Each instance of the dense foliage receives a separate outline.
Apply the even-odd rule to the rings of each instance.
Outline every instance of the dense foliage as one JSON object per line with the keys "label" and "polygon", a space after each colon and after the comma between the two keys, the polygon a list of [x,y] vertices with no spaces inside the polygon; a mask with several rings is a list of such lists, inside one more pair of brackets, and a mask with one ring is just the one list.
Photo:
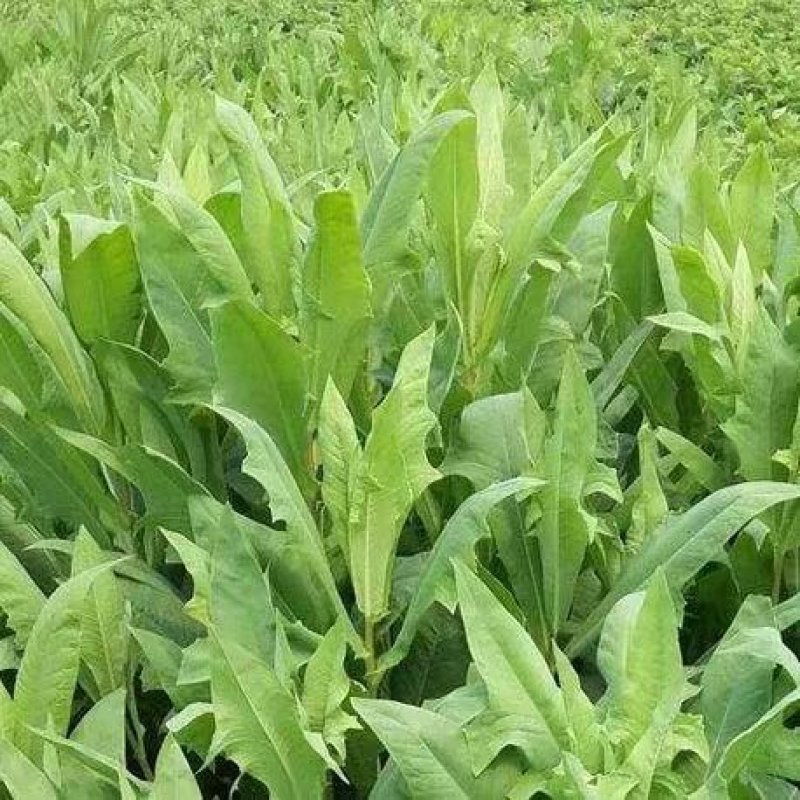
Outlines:
{"label": "dense foliage", "polygon": [[[705,14],[703,4],[597,4],[580,18],[552,3],[365,3],[263,7],[257,2],[6,3],[0,55],[0,796],[18,800],[253,798],[659,799],[792,798],[800,775],[800,369],[797,114],[789,84],[771,74],[788,22],[781,3],[759,11],[765,41],[750,53],[743,24],[755,6],[729,0],[726,14]],[[723,52],[738,30],[751,63]]]}

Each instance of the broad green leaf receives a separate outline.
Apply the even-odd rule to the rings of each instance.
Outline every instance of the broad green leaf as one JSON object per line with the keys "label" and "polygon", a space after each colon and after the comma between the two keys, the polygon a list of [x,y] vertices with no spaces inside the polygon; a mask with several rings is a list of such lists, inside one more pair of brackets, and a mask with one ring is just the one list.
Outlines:
{"label": "broad green leaf", "polygon": [[476,401],[465,408],[450,448],[441,468],[445,474],[458,474],[468,479],[477,490],[484,489],[497,481],[516,477],[529,469],[537,458],[545,435],[545,418],[532,394],[526,390],[518,392],[488,397]]}
{"label": "broad green leaf", "polygon": [[248,277],[234,247],[213,215],[180,192],[173,192],[159,184],[145,183],[143,184],[156,191],[158,199],[163,199],[173,216],[178,227],[198,257],[205,275],[206,284],[205,291],[209,293],[206,304],[211,305],[217,300],[234,299],[251,302],[254,298]]}
{"label": "broad green leaf", "polygon": [[7,617],[7,624],[14,632],[15,640],[20,647],[24,646],[36,621],[47,599],[15,556],[4,544],[0,543],[0,609]]}
{"label": "broad green leaf", "polygon": [[149,796],[151,800],[201,800],[201,794],[191,769],[174,737],[168,734],[164,740],[156,760],[154,781]]}
{"label": "broad green leaf", "polygon": [[136,193],[132,231],[144,289],[150,309],[166,341],[169,351],[164,363],[177,385],[178,396],[185,399],[203,399],[208,397],[215,377],[215,365],[209,333],[206,306],[210,303],[220,303],[224,294],[222,287],[212,285],[204,262],[184,235],[155,204]]}
{"label": "broad green leaf", "polygon": [[615,605],[606,618],[598,647],[597,661],[607,685],[604,706],[607,714],[605,724],[612,739],[617,742],[627,757],[647,732],[660,707],[665,704],[677,713],[678,707],[675,700],[683,688],[684,678],[677,632],[677,620],[669,589],[663,571],[657,570],[645,591],[626,596]]}
{"label": "broad green leaf", "polygon": [[7,741],[0,739],[0,781],[10,793],[12,798],[25,798],[31,800],[57,800],[58,796],[56,789],[41,770],[19,750]]}
{"label": "broad green leaf", "polygon": [[358,605],[365,617],[376,622],[386,614],[396,544],[402,527],[415,500],[440,474],[427,462],[426,438],[437,420],[427,405],[427,388],[435,331],[431,328],[408,344],[401,357],[391,389],[373,415],[372,427],[361,456],[361,467],[353,496],[353,508],[348,535],[350,570]]}
{"label": "broad green leaf", "polygon": [[111,393],[115,410],[121,421],[129,443],[139,444],[152,449],[181,464],[199,480],[206,478],[205,452],[199,426],[192,423],[184,409],[169,402],[172,382],[167,371],[145,352],[130,346],[101,340],[92,349],[101,374]]}
{"label": "broad green leaf", "polygon": [[16,741],[21,750],[35,763],[40,764],[43,752],[43,743],[30,732],[30,728],[45,729],[50,725],[56,734],[65,734],[70,720],[73,695],[77,679],[80,656],[81,630],[84,603],[94,581],[113,566],[113,561],[80,573],[59,587],[47,600],[31,631],[15,683],[14,705],[18,723]]}
{"label": "broad green leaf", "polygon": [[[469,251],[468,242],[478,207],[479,177],[476,167],[476,120],[472,117],[463,120],[446,135],[431,162],[428,180],[425,190],[425,201],[432,215],[435,228],[434,237],[438,265],[443,274],[448,296],[469,329],[472,316],[471,287],[473,276],[472,255]],[[462,89],[458,88],[447,93],[437,108],[442,111],[469,110],[469,101]]]}
{"label": "broad green leaf", "polygon": [[662,314],[648,317],[650,322],[661,327],[680,332],[699,335],[714,341],[719,341],[722,335],[719,329],[686,312],[678,311]]}
{"label": "broad green leaf", "polygon": [[186,686],[178,683],[182,660],[184,652],[178,644],[166,637],[148,630],[131,627],[131,634],[141,650],[145,661],[142,673],[142,686],[145,691],[160,688],[168,695],[175,708],[180,710],[192,703],[201,699],[192,686]]}
{"label": "broad green leaf", "polygon": [[307,489],[309,483],[305,412],[307,385],[305,363],[307,354],[305,348],[275,323],[270,317],[249,303],[231,302],[211,311],[213,347],[218,377],[214,387],[214,402],[247,416],[267,431],[280,450],[301,488]]}
{"label": "broad green leaf", "polygon": [[541,481],[530,478],[514,478],[488,486],[471,496],[460,505],[439,536],[427,558],[399,632],[390,651],[381,660],[381,666],[387,667],[400,662],[406,655],[426,612],[437,601],[452,610],[455,604],[455,586],[452,573],[452,562],[457,559],[469,563],[474,561],[474,549],[478,541],[490,535],[491,531],[487,518],[497,505],[510,497],[534,490],[542,485]]}
{"label": "broad green leaf", "polygon": [[83,350],[65,315],[57,305],[44,283],[16,247],[0,233],[0,300],[25,326],[51,360],[66,389],[77,417],[85,428],[92,432],[100,432],[104,427],[106,415],[104,399],[91,361]]}
{"label": "broad green leaf", "polygon": [[727,482],[726,477],[719,464],[710,456],[698,446],[675,431],[660,426],[655,432],[656,438],[692,476],[699,484],[707,490],[712,492],[722,488]]}
{"label": "broad green leaf", "polygon": [[566,653],[573,657],[583,650],[597,635],[603,620],[614,605],[625,595],[638,590],[661,566],[671,589],[679,589],[707,563],[716,557],[721,547],[740,529],[755,517],[777,504],[800,497],[800,487],[774,482],[758,481],[724,488],[705,498],[681,515],[667,520],[646,542],[638,554],[629,560],[607,594],[598,602],[570,640]]}
{"label": "broad green leaf", "polygon": [[547,753],[538,753],[543,762],[552,760],[551,766],[558,764],[561,749],[570,749],[568,723],[564,701],[543,657],[521,625],[503,608],[489,589],[469,570],[460,562],[454,562],[458,600],[471,653],[477,669],[486,687],[490,708],[496,712],[520,714],[532,719],[547,735]]}
{"label": "broad green leaf", "polygon": [[382,263],[394,261],[406,250],[406,238],[414,207],[420,197],[428,175],[432,159],[445,138],[456,126],[474,118],[471,113],[463,110],[453,110],[437,115],[412,137],[393,160],[370,195],[369,202],[362,215],[361,224],[364,264],[369,270]]}
{"label": "broad green leaf", "polygon": [[320,409],[318,440],[323,471],[322,492],[326,511],[330,518],[332,534],[344,557],[348,558],[348,534],[350,518],[353,513],[353,497],[360,470],[362,451],[353,419],[334,381],[330,379],[325,388]]}
{"label": "broad green leaf", "polygon": [[353,701],[354,708],[384,744],[404,779],[411,798],[418,800],[434,797],[451,798],[455,800],[492,800],[504,796],[515,780],[516,772],[510,764],[501,762],[491,767],[478,777],[473,774],[468,748],[460,727],[443,716],[432,711],[387,700],[358,699]]}
{"label": "broad green leaf", "polygon": [[277,168],[265,147],[254,121],[242,107],[216,96],[216,119],[226,140],[241,180],[241,218],[243,237],[243,261],[251,280],[259,289],[263,306],[278,318],[294,316],[292,287],[298,268],[298,248],[296,224],[286,190]]}
{"label": "broad green leaf", "polygon": [[575,744],[574,751],[586,768],[594,772],[599,772],[603,759],[603,747],[601,729],[596,709],[583,690],[578,673],[560,649],[554,646],[553,653],[559,683],[568,721]]}
{"label": "broad green leaf", "polygon": [[772,250],[772,232],[776,204],[775,197],[776,191],[775,178],[764,146],[755,149],[736,176],[732,184],[730,198],[731,218],[734,234],[742,240],[748,252],[749,259],[755,281],[760,280],[763,271],[770,267]]}
{"label": "broad green leaf", "polygon": [[542,516],[536,533],[540,549],[545,611],[551,632],[555,634],[566,619],[571,606],[574,587],[586,550],[593,533],[591,523],[581,505],[584,486],[593,461],[597,434],[596,407],[582,367],[576,355],[570,349],[566,356],[556,404],[556,415],[552,434],[546,441],[542,457],[541,475],[547,482],[541,493]]}
{"label": "broad green leaf", "polygon": [[64,294],[71,321],[83,342],[90,344],[101,338],[132,344],[136,335],[142,311],[140,293],[140,278],[131,236],[126,225],[82,215],[66,215],[62,220],[60,230],[60,265]]}
{"label": "broad green leaf", "polygon": [[313,518],[286,464],[274,442],[266,432],[250,419],[231,409],[216,406],[214,410],[238,430],[245,443],[247,454],[242,466],[243,471],[259,482],[266,489],[274,521],[283,520],[286,525],[286,536],[309,576],[308,584],[301,591],[312,596],[315,618],[302,621],[313,630],[326,631],[340,615],[347,617],[345,612],[323,550],[321,539]]}
{"label": "broad green leaf", "polygon": [[[123,598],[113,572],[105,572],[96,576],[89,589],[82,612],[80,640],[81,658],[91,674],[97,697],[102,697],[126,685],[128,666],[128,635]],[[92,537],[82,529],[76,538],[73,550],[72,576],[103,565],[107,559]]]}
{"label": "broad green leaf", "polygon": [[303,302],[300,312],[301,339],[311,353],[308,390],[313,402],[319,403],[330,375],[344,396],[348,396],[359,364],[364,358],[368,324],[371,317],[371,287],[361,260],[361,244],[353,199],[348,192],[320,193],[315,202],[316,232],[304,264],[303,275]]}
{"label": "broad green leaf", "polygon": [[258,658],[267,665],[273,665],[275,658],[275,614],[261,568],[243,533],[236,526],[232,511],[224,506],[214,524],[205,527],[211,539],[208,563],[210,581],[208,602],[210,622],[220,638],[234,643]]}
{"label": "broad green leaf", "polygon": [[345,735],[348,731],[359,727],[357,721],[342,708],[350,692],[350,681],[345,670],[344,660],[346,655],[346,628],[340,621],[328,631],[306,666],[301,699],[307,731],[306,735],[310,742],[331,767],[339,771],[328,750],[329,746],[343,760],[346,754]]}
{"label": "broad green leaf", "polygon": [[786,694],[779,700],[755,723],[735,738],[725,750],[719,769],[719,773],[724,780],[731,781],[743,770],[747,768],[749,759],[759,755],[758,746],[774,733],[777,725],[781,724],[783,720],[795,712],[800,704],[800,689],[796,688]]}
{"label": "broad green leaf", "polygon": [[294,699],[281,684],[274,672],[258,659],[239,646],[225,639],[215,639],[211,678],[211,687],[216,727],[214,750],[223,752],[241,768],[266,785],[276,800],[312,800],[323,796],[324,763],[307,742],[302,732]]}
{"label": "broad green leaf", "polygon": [[125,514],[106,491],[98,478],[79,454],[59,439],[52,430],[27,418],[4,402],[0,401],[0,444],[4,457],[15,466],[16,471],[31,493],[35,494],[45,514],[52,519],[66,520],[77,526],[83,524],[99,542],[109,542],[109,533],[124,530],[127,526]]}
{"label": "broad green leaf", "polygon": [[658,471],[658,452],[655,434],[648,426],[641,426],[637,438],[639,454],[639,481],[637,491],[631,509],[631,524],[626,535],[626,544],[638,549],[644,541],[657,529],[667,516],[669,509],[662,487]]}
{"label": "broad green leaf", "polygon": [[740,460],[739,472],[746,480],[761,480],[776,477],[773,455],[790,444],[800,395],[800,356],[786,342],[765,309],[761,308],[754,321],[741,371],[741,391],[736,397],[734,415],[721,426],[735,446]]}
{"label": "broad green leaf", "polygon": [[497,228],[501,220],[507,192],[505,170],[505,160],[503,150],[503,131],[505,119],[504,99],[493,63],[489,62],[481,72],[470,90],[470,100],[475,113],[477,128],[476,144],[477,166],[480,188],[478,215],[484,222]]}
{"label": "broad green leaf", "polygon": [[[750,596],[740,609],[733,624],[710,658],[703,672],[701,697],[704,720],[711,750],[711,767],[716,765],[730,742],[757,722],[769,709],[772,702],[774,669],[776,665],[785,665],[789,671],[797,673],[797,660],[783,644],[776,628],[770,626],[770,608],[763,598]],[[742,670],[742,663],[747,663],[747,670]]]}
{"label": "broad green leaf", "polygon": [[[545,433],[545,416],[529,391],[524,389],[519,392],[490,396],[476,401],[465,408],[457,431],[451,440],[451,446],[441,467],[443,473],[463,475],[480,491],[495,483],[529,474],[540,455]],[[503,564],[509,576],[516,599],[530,624],[542,634],[539,644],[545,644],[543,600],[541,596],[541,567],[536,543],[530,533],[530,522],[525,519],[524,508],[518,503],[506,502],[492,516],[491,529]]]}

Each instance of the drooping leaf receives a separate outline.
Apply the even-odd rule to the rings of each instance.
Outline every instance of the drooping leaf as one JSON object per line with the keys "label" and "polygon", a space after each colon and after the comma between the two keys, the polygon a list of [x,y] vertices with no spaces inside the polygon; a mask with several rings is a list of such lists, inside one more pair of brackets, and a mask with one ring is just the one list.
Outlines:
{"label": "drooping leaf", "polygon": [[459,726],[440,714],[387,700],[358,699],[353,701],[354,708],[385,745],[406,783],[410,797],[419,800],[430,797],[445,797],[461,800],[491,800],[504,796],[516,777],[516,770],[506,761],[488,769],[477,778],[473,773],[466,741]]}
{"label": "drooping leaf", "polygon": [[647,541],[638,554],[629,560],[608,593],[599,601],[572,637],[566,651],[571,657],[582,651],[597,635],[603,619],[619,599],[641,587],[661,566],[670,587],[677,590],[700,570],[739,529],[756,516],[774,505],[800,497],[800,488],[787,484],[757,481],[727,487],[702,500],[682,515],[667,520]]}
{"label": "drooping leaf", "polygon": [[437,601],[452,609],[455,603],[455,586],[452,571],[452,561],[457,559],[468,563],[474,559],[474,548],[479,540],[491,534],[487,517],[498,504],[512,496],[531,491],[541,486],[541,482],[531,478],[515,478],[488,486],[470,497],[457,509],[438,538],[426,561],[398,634],[391,649],[382,659],[382,663],[387,666],[402,660],[409,648],[427,610]]}

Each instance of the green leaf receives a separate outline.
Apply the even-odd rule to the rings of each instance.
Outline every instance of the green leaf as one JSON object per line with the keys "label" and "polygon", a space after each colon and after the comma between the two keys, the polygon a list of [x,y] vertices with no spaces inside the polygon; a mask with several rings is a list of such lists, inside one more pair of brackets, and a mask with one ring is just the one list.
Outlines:
{"label": "green leaf", "polygon": [[211,624],[220,638],[234,643],[269,665],[274,664],[276,643],[275,614],[261,568],[243,533],[237,528],[230,508],[223,507],[212,525],[205,526],[211,537],[208,565],[210,572],[209,615]]}
{"label": "green leaf", "polygon": [[764,270],[768,269],[771,263],[772,243],[772,229],[774,222],[776,203],[775,199],[776,191],[775,178],[765,148],[762,146],[755,149],[736,176],[732,184],[730,197],[731,219],[734,232],[743,242],[747,250],[754,278],[758,282]]}
{"label": "green leaf", "polygon": [[215,365],[208,328],[206,305],[220,302],[220,288],[210,284],[206,265],[183,234],[155,204],[136,194],[132,230],[144,288],[150,309],[166,341],[169,351],[164,363],[177,385],[178,398],[189,400],[208,398],[215,376]]}
{"label": "green leaf", "polygon": [[415,800],[434,797],[449,798],[453,800],[493,800],[504,796],[513,783],[517,772],[507,763],[500,762],[476,778],[473,773],[467,744],[460,727],[443,716],[432,711],[386,700],[354,699],[353,706],[386,747],[407,784],[409,796]]}
{"label": "green leaf", "polygon": [[631,524],[626,535],[626,544],[637,549],[654,532],[667,516],[669,509],[661,484],[658,469],[658,452],[655,434],[648,426],[641,426],[637,437],[639,454],[639,483],[631,511]]}
{"label": "green leaf", "polygon": [[[757,722],[769,709],[772,702],[774,668],[782,664],[797,677],[798,667],[797,659],[782,642],[777,630],[767,625],[756,627],[760,620],[742,618],[748,606],[746,601],[729,632],[714,652],[703,674],[703,691],[702,698],[704,719],[711,748],[711,766],[716,766],[730,742]],[[748,664],[746,671],[741,669],[743,662]]]}
{"label": "green leaf", "polygon": [[0,444],[4,457],[11,463],[31,493],[37,497],[42,511],[52,519],[66,520],[76,526],[83,524],[99,542],[108,543],[110,530],[118,533],[127,527],[125,515],[78,453],[63,442],[46,425],[36,424],[0,399]]}
{"label": "green leaf", "polygon": [[498,227],[502,217],[507,192],[503,146],[503,131],[505,120],[504,96],[499,83],[494,65],[491,61],[483,68],[470,91],[470,100],[476,116],[477,128],[477,170],[480,181],[479,205],[477,211],[480,218],[491,226]]}
{"label": "green leaf", "polygon": [[437,419],[427,406],[427,390],[435,329],[430,328],[407,345],[400,359],[392,388],[373,414],[373,424],[361,457],[360,471],[353,495],[353,510],[348,533],[350,571],[359,608],[367,619],[379,621],[388,609],[389,590],[396,545],[403,525],[415,500],[440,474],[427,461],[426,440]]}
{"label": "green leaf", "polygon": [[166,736],[158,755],[155,768],[155,775],[150,794],[150,800],[201,800],[201,794],[191,769],[184,756],[179,745],[171,735]]}
{"label": "green leaf", "polygon": [[258,287],[264,307],[278,318],[294,315],[292,284],[297,271],[297,256],[298,246],[295,220],[287,194],[277,168],[265,147],[255,122],[242,107],[216,96],[216,118],[234,160],[241,182],[241,217],[243,237],[243,262],[252,282]]}
{"label": "green leaf", "polygon": [[315,631],[326,631],[339,616],[347,617],[325,556],[321,539],[313,518],[280,452],[268,434],[253,421],[231,409],[216,406],[214,410],[238,430],[245,443],[247,454],[242,466],[243,471],[259,482],[266,489],[274,521],[284,521],[286,525],[286,537],[299,558],[308,578],[304,586],[295,588],[305,593],[312,602],[304,604],[314,608],[315,616],[302,621]]}
{"label": "green leaf", "polygon": [[0,779],[13,798],[24,798],[32,800],[57,800],[58,796],[55,788],[50,782],[42,771],[20,751],[7,741],[0,739]]}
{"label": "green leaf", "polygon": [[320,746],[315,748],[331,767],[339,771],[329,754],[328,747],[332,747],[342,761],[346,755],[345,734],[350,730],[359,728],[357,721],[342,708],[350,692],[350,680],[345,670],[346,642],[347,630],[339,621],[325,635],[306,666],[301,699],[309,741],[315,746],[315,735],[321,739]]}
{"label": "green leaf", "polygon": [[800,498],[800,487],[773,482],[752,482],[727,487],[702,500],[682,515],[667,520],[645,543],[640,552],[629,560],[607,594],[597,603],[573,636],[566,650],[568,656],[573,657],[586,648],[597,635],[605,617],[614,605],[624,596],[639,589],[661,566],[671,589],[678,590],[707,563],[717,555],[721,547],[740,529],[755,517],[776,504]]}
{"label": "green leaf", "polygon": [[800,394],[800,361],[796,352],[785,341],[763,306],[755,318],[741,370],[741,392],[736,395],[734,415],[722,425],[723,430],[733,442],[739,456],[739,472],[746,480],[764,480],[781,477],[772,459],[775,452],[790,445]]}
{"label": "green leaf", "polygon": [[126,689],[122,688],[111,692],[90,708],[77,724],[71,734],[70,739],[115,761],[121,765],[125,762],[125,732]]}
{"label": "green leaf", "polygon": [[547,482],[541,493],[542,516],[536,530],[541,558],[544,606],[551,632],[555,634],[566,619],[572,603],[573,591],[584,556],[593,532],[587,513],[581,507],[584,485],[593,462],[597,435],[596,407],[582,367],[576,355],[570,349],[566,356],[556,404],[556,415],[552,434],[545,443],[542,459],[541,474]]}
{"label": "green leaf", "polygon": [[215,637],[212,663],[211,686],[216,726],[212,751],[222,751],[243,770],[266,785],[276,800],[312,800],[323,796],[324,763],[307,742],[301,729],[294,699],[281,684],[273,671],[243,648],[229,641]]}
{"label": "green leaf", "polygon": [[713,341],[719,341],[721,338],[721,332],[717,328],[690,314],[682,311],[672,312],[648,317],[649,321],[654,324],[672,330],[692,334],[700,335]]}
{"label": "green leaf", "polygon": [[103,396],[92,363],[82,348],[66,317],[56,304],[44,283],[16,247],[0,233],[0,301],[25,325],[41,348],[50,358],[66,389],[77,417],[88,431],[99,432],[104,428],[106,411]]}
{"label": "green leaf", "polygon": [[24,646],[36,621],[46,601],[45,596],[15,556],[4,544],[0,543],[0,608],[7,617],[8,625],[14,632],[15,640],[20,648]]}
{"label": "green leaf", "polygon": [[490,707],[493,711],[508,714],[520,714],[532,720],[547,735],[538,755],[542,762],[554,766],[559,762],[561,749],[570,749],[570,740],[564,701],[543,657],[521,625],[505,610],[485,584],[460,562],[456,561],[454,566],[459,604],[470,650],[477,669],[485,685]]}
{"label": "green leaf", "polygon": [[[478,204],[479,178],[476,168],[476,121],[472,116],[455,125],[442,141],[431,162],[425,192],[425,202],[431,213],[435,230],[433,243],[437,253],[437,260],[449,298],[457,310],[462,321],[469,322],[472,318],[470,288],[472,284],[474,267],[468,245],[470,232],[475,221]],[[440,111],[469,110],[469,101],[460,87],[447,93],[436,108]]]}
{"label": "green leaf", "polygon": [[618,743],[625,755],[630,754],[648,730],[660,706],[666,704],[677,712],[678,708],[674,701],[683,688],[684,678],[677,632],[677,619],[664,572],[657,570],[645,591],[628,595],[615,605],[606,618],[598,648],[597,661],[607,685],[607,691],[603,701],[607,714],[605,724],[612,739]]}
{"label": "green leaf", "polygon": [[426,560],[399,632],[390,651],[382,657],[380,665],[386,668],[401,661],[407,654],[426,612],[437,600],[451,610],[455,604],[455,587],[452,574],[452,562],[457,559],[469,563],[474,561],[474,550],[476,543],[491,534],[487,517],[497,505],[510,497],[534,490],[541,486],[543,482],[530,478],[516,478],[490,485],[471,496],[460,505],[439,536]]}
{"label": "green leaf", "polygon": [[34,763],[41,764],[44,744],[30,732],[29,728],[47,729],[49,724],[57,735],[65,733],[70,722],[73,694],[77,680],[80,654],[82,620],[85,600],[94,581],[113,566],[113,561],[80,573],[59,587],[47,600],[31,631],[16,679],[14,697],[14,705],[18,723],[16,740],[19,747]]}
{"label": "green leaf", "polygon": [[[96,576],[89,589],[82,614],[80,641],[81,657],[92,676],[97,697],[102,697],[126,685],[128,666],[128,635],[123,597],[114,574],[109,571]],[[107,559],[94,540],[82,529],[76,538],[73,550],[72,571],[73,577],[81,573],[104,564]]]}
{"label": "green leaf", "polygon": [[367,329],[371,318],[371,286],[361,260],[361,244],[353,199],[349,192],[322,192],[315,200],[316,233],[305,260],[303,272],[303,303],[300,316],[301,339],[312,354],[309,367],[309,392],[314,403],[319,403],[330,375],[345,398],[349,395],[356,371],[365,354]]}
{"label": "green leaf", "polygon": [[60,265],[64,294],[71,321],[82,341],[90,345],[101,338],[132,344],[136,334],[142,312],[139,271],[129,230],[122,224],[76,214],[63,216],[60,229]]}
{"label": "green leaf", "polygon": [[455,126],[473,118],[469,112],[462,110],[454,110],[437,115],[415,134],[401,150],[383,174],[379,182],[372,192],[361,219],[364,264],[370,269],[382,263],[394,261],[406,250],[406,238],[414,207],[421,194],[428,175],[432,159],[445,138]]}
{"label": "green leaf", "polygon": [[218,377],[214,387],[214,402],[249,417],[267,431],[280,450],[301,488],[307,489],[309,482],[305,413],[307,384],[305,367],[306,349],[275,323],[271,318],[249,303],[231,302],[211,311],[213,345]]}
{"label": "green leaf", "polygon": [[332,379],[327,382],[320,409],[318,440],[323,468],[322,494],[327,512],[330,518],[332,534],[343,555],[348,559],[348,533],[351,515],[353,511],[353,496],[361,467],[361,448],[354,422],[341,394]]}

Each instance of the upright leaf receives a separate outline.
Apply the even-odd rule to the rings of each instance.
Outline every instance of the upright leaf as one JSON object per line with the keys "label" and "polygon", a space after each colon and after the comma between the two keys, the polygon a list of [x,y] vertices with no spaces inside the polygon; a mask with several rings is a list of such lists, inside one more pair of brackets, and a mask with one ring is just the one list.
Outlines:
{"label": "upright leaf", "polygon": [[277,168],[265,147],[255,123],[243,108],[222,98],[216,97],[216,118],[234,160],[241,182],[241,214],[244,263],[251,280],[259,289],[263,306],[278,319],[295,315],[292,287],[297,274],[298,247],[296,225],[287,193]]}
{"label": "upright leaf", "polygon": [[130,232],[126,225],[81,215],[67,215],[62,219],[60,233],[60,265],[64,294],[71,320],[79,336],[85,343],[90,344],[101,338],[128,343],[132,343],[136,335],[141,316],[140,279]]}
{"label": "upright leaf", "polygon": [[307,491],[309,484],[305,413],[307,384],[305,366],[306,350],[263,312],[249,303],[231,302],[212,310],[211,315],[213,346],[218,378],[214,387],[215,402],[238,411],[252,419],[268,432],[280,449],[298,483]]}
{"label": "upright leaf", "polygon": [[350,569],[359,608],[367,619],[379,621],[388,609],[389,589],[396,545],[402,527],[414,502],[426,487],[440,475],[429,463],[426,454],[426,439],[437,420],[427,405],[428,379],[435,333],[432,327],[408,344],[400,359],[392,388],[373,415],[373,426],[364,448],[360,472],[354,495],[354,512],[350,522],[348,538]]}
{"label": "upright leaf", "polygon": [[212,662],[211,687],[215,721],[215,743],[211,750],[222,751],[241,768],[267,786],[275,800],[312,800],[323,796],[324,763],[307,742],[300,727],[295,700],[281,684],[273,671],[242,647],[224,639],[215,639]]}
{"label": "upright leaf", "polygon": [[92,432],[99,432],[104,428],[106,411],[103,396],[92,364],[79,342],[66,317],[53,299],[44,283],[16,247],[0,233],[0,301],[25,325],[41,348],[50,358],[67,391],[76,415],[86,429]]}
{"label": "upright leaf", "polygon": [[348,396],[358,366],[364,357],[368,323],[371,317],[371,287],[361,260],[361,245],[353,200],[348,192],[320,193],[315,202],[316,234],[304,263],[303,276],[303,303],[300,317],[301,339],[311,353],[309,369],[309,392],[313,402],[319,403],[329,375],[343,395]]}

